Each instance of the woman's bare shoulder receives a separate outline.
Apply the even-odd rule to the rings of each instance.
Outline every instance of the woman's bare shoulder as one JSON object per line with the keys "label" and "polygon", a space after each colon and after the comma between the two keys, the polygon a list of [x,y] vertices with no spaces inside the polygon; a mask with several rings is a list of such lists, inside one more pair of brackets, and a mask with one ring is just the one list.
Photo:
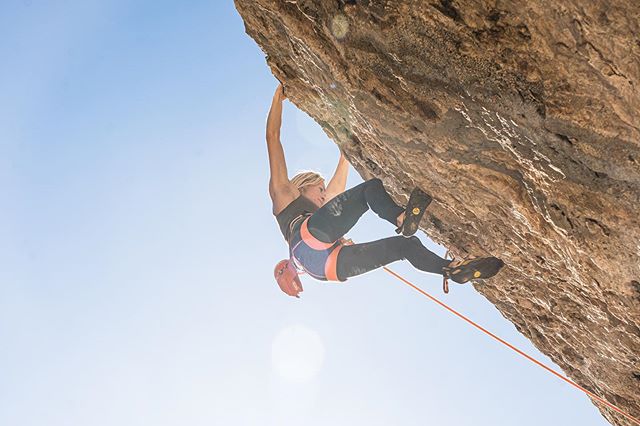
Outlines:
{"label": "woman's bare shoulder", "polygon": [[272,211],[274,215],[277,215],[285,209],[289,204],[300,196],[299,190],[293,185],[289,184],[275,188],[270,188],[270,196],[272,200],[272,204],[273,206]]}

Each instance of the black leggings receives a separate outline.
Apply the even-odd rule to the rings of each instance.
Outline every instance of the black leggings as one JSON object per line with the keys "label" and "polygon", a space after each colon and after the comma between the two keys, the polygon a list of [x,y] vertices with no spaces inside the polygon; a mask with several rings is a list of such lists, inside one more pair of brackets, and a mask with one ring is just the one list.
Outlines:
{"label": "black leggings", "polygon": [[[376,178],[364,182],[334,197],[314,213],[309,219],[308,224],[309,232],[320,241],[331,243],[344,236],[357,222],[362,215],[370,208],[380,217],[397,226],[397,217],[405,210],[396,205],[384,188],[381,180]],[[350,277],[362,274],[398,260],[406,259],[416,268],[426,272],[442,274],[442,268],[450,263],[424,247],[417,237],[396,236],[370,242],[344,246],[337,257],[337,277],[342,281]]]}

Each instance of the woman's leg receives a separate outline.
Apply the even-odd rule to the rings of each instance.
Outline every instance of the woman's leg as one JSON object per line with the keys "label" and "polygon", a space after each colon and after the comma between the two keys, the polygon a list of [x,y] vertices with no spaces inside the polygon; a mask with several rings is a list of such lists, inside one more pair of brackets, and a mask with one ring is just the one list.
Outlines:
{"label": "woman's leg", "polygon": [[337,260],[337,275],[341,281],[353,276],[362,274],[398,260],[406,259],[416,268],[422,271],[443,274],[443,268],[449,265],[451,261],[440,257],[426,248],[416,236],[407,238],[400,235],[371,242],[344,246],[339,253]]}
{"label": "woman's leg", "polygon": [[370,208],[380,217],[396,226],[398,216],[405,210],[394,202],[386,191],[381,180],[376,178],[364,182],[334,197],[314,213],[309,219],[308,226],[310,233],[319,240],[326,243],[332,243],[345,235],[357,222],[362,215]]}

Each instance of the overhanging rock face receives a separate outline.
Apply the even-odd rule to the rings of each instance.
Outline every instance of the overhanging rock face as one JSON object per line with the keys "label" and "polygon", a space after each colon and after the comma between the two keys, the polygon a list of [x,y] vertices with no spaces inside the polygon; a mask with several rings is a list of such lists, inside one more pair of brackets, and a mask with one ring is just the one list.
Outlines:
{"label": "overhanging rock face", "polygon": [[[417,184],[435,197],[421,226],[432,239],[450,248],[458,256],[494,254],[508,265],[497,278],[476,286],[516,327],[578,383],[636,417],[640,417],[640,37],[640,4],[637,0],[544,2],[539,0],[514,2],[434,0],[400,1],[236,0],[236,6],[245,21],[247,33],[260,45],[274,74],[286,84],[288,97],[322,126],[364,178],[380,177],[398,202],[405,203],[410,189]],[[600,409],[609,422],[620,425],[632,423],[607,408]]]}

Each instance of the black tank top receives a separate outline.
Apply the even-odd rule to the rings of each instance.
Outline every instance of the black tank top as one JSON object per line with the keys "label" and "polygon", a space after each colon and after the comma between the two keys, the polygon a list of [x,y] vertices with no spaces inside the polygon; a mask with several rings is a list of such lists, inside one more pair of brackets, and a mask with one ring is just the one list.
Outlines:
{"label": "black tank top", "polygon": [[312,201],[302,195],[301,195],[284,208],[280,213],[276,215],[276,219],[286,241],[289,241],[290,224],[295,218],[303,214],[313,214],[318,208]]}

